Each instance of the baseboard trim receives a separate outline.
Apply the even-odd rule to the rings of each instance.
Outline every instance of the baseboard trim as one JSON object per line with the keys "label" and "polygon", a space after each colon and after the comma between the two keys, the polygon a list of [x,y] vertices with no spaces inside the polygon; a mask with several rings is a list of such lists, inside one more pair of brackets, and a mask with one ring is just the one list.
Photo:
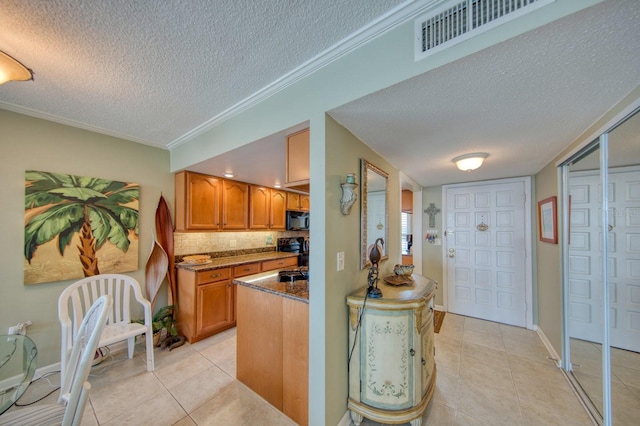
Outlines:
{"label": "baseboard trim", "polygon": [[351,411],[347,410],[339,422],[336,426],[349,426],[351,425],[351,421],[350,412]]}
{"label": "baseboard trim", "polygon": [[557,367],[560,368],[561,366],[561,358],[556,351],[540,327],[534,324],[534,329],[550,355],[550,359],[551,359],[555,362]]}
{"label": "baseboard trim", "polygon": [[436,310],[445,312],[445,309],[443,305],[434,305],[434,309]]}

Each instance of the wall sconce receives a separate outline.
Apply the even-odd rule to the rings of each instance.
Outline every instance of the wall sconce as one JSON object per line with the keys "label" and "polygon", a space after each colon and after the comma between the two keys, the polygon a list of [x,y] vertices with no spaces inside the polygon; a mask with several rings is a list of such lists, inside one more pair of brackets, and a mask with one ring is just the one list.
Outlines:
{"label": "wall sconce", "polygon": [[9,81],[24,81],[33,80],[33,74],[31,70],[12,57],[1,51],[0,52],[0,85]]}
{"label": "wall sconce", "polygon": [[452,160],[460,170],[465,171],[471,171],[476,169],[480,167],[489,154],[485,153],[471,153],[456,157]]}
{"label": "wall sconce", "polygon": [[356,176],[353,172],[346,175],[346,182],[341,184],[342,190],[342,197],[340,202],[340,206],[342,214],[346,215],[350,214],[351,209],[353,205],[357,199],[356,189],[358,186],[356,182]]}

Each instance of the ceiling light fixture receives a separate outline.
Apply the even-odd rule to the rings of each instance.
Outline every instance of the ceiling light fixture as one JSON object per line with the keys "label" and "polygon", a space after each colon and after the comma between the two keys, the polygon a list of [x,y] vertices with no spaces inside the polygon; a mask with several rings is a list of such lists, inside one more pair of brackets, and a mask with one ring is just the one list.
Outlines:
{"label": "ceiling light fixture", "polygon": [[479,168],[483,163],[489,154],[485,153],[471,153],[456,157],[452,160],[460,170],[465,171],[471,171]]}
{"label": "ceiling light fixture", "polygon": [[224,177],[229,178],[233,178],[234,176],[235,175],[231,172],[225,172],[224,175]]}
{"label": "ceiling light fixture", "polygon": [[0,51],[0,85],[9,81],[24,81],[33,80],[33,72],[18,61],[4,52]]}

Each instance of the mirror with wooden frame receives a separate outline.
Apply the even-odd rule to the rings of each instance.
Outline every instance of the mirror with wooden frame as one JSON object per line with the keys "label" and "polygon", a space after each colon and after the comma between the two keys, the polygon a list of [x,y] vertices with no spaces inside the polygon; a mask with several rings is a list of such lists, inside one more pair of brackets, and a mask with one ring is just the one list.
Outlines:
{"label": "mirror with wooden frame", "polygon": [[388,189],[388,173],[387,173],[364,159],[361,160],[361,269],[368,268],[371,264],[368,256],[371,248],[378,238],[382,238],[384,242],[382,249],[382,255],[380,261],[388,259]]}

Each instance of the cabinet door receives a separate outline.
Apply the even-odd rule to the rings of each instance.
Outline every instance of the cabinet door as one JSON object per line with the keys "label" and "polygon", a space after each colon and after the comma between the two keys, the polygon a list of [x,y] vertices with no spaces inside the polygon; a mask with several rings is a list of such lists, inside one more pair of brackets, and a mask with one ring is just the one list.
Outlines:
{"label": "cabinet door", "polygon": [[224,180],[222,194],[222,229],[229,230],[242,230],[248,228],[249,196],[249,184],[234,181]]}
{"label": "cabinet door", "polygon": [[310,154],[309,143],[309,129],[304,130],[287,136],[287,156],[286,179],[287,183],[290,183],[302,181],[308,181],[310,176],[309,169],[310,161],[309,152]]}
{"label": "cabinet door", "polygon": [[433,315],[432,311],[428,314],[429,316],[426,326],[421,335],[422,344],[421,359],[421,397],[424,396],[434,377],[432,377],[435,365],[434,342]]}
{"label": "cabinet door", "polygon": [[310,196],[306,195],[300,195],[300,202],[299,207],[301,211],[309,211],[310,209]]}
{"label": "cabinet door", "polygon": [[189,172],[183,172],[176,175],[176,228],[188,230],[216,230],[220,228],[221,202],[221,179],[211,176]]}
{"label": "cabinet door", "polygon": [[199,336],[205,334],[211,334],[220,329],[226,328],[233,324],[234,318],[233,305],[233,286],[230,280],[226,280],[212,283],[199,285],[197,288],[197,307],[196,334]]}
{"label": "cabinet door", "polygon": [[250,229],[269,229],[270,227],[271,194],[269,188],[251,185],[250,190]]}
{"label": "cabinet door", "polygon": [[280,229],[284,230],[286,227],[286,206],[287,200],[286,193],[282,191],[271,189],[270,198],[270,229]]}
{"label": "cabinet door", "polygon": [[291,192],[287,192],[287,210],[298,210],[300,205],[300,194]]}
{"label": "cabinet door", "polygon": [[391,311],[372,309],[367,309],[367,313],[363,318],[361,327],[361,383],[360,396],[361,402],[376,408],[397,410],[412,407],[414,403],[414,358],[415,352],[413,344],[414,315],[412,310]]}

